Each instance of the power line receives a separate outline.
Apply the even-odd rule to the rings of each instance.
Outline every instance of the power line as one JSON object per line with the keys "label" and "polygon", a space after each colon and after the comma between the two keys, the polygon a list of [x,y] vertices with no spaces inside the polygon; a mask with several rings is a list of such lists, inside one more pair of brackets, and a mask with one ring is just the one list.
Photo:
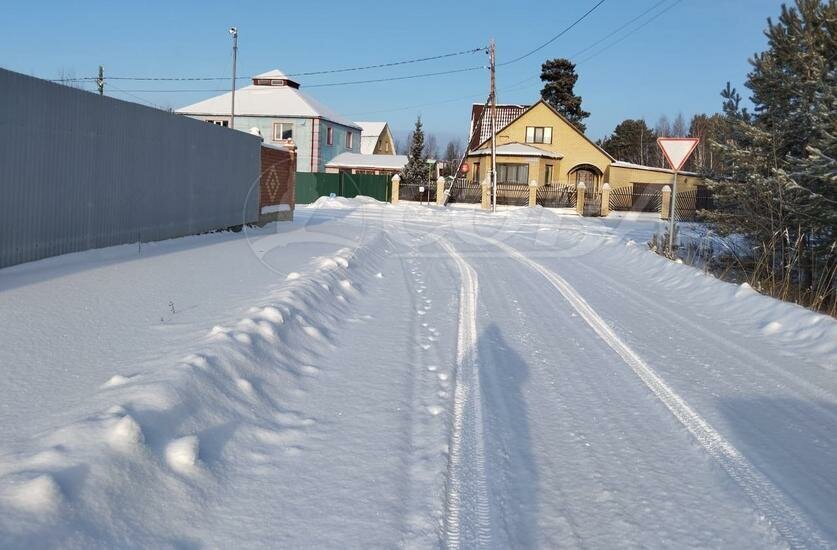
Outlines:
{"label": "power line", "polygon": [[581,60],[576,63],[581,64],[586,62],[599,55],[605,51],[620,43],[636,32],[643,28],[682,2],[682,0],[676,0],[676,1],[647,20],[617,40],[609,44]]}
{"label": "power line", "polygon": [[486,67],[481,65],[451,70],[394,77],[354,81],[326,83],[309,85],[303,86],[303,88],[313,88],[337,86],[360,84],[392,81],[412,79],[424,77],[446,75],[482,69]]}
{"label": "power line", "polygon": [[571,59],[575,58],[598,45],[619,32],[669,0],[660,0],[638,15],[609,33],[605,36],[581,50],[572,55]]}
{"label": "power line", "polygon": [[[342,86],[360,84],[394,81],[453,74],[477,70],[486,68],[481,65],[450,70],[393,77],[353,81],[335,82],[325,83],[303,86],[304,89],[311,88]],[[228,92],[228,89],[181,89],[136,89],[127,91],[146,93],[154,93],[159,92],[163,93],[174,92]]]}
{"label": "power line", "polygon": [[[361,66],[312,71],[292,73],[284,75],[289,77],[296,76],[307,76],[338,73],[392,67],[442,59],[484,51],[487,47],[479,47],[465,50],[430,56],[385,63]],[[230,76],[220,77],[144,77],[122,76],[109,76],[108,80],[143,81],[230,81]],[[54,79],[55,82],[64,81],[77,81],[96,80],[97,77],[80,77],[76,78]],[[236,80],[250,80],[249,76],[236,77]]]}
{"label": "power line", "polygon": [[581,16],[554,36],[549,40],[532,50],[520,56],[508,61],[498,64],[498,66],[503,66],[515,63],[541,50],[565,34],[583,20],[605,2],[607,0],[600,0],[596,4]]}

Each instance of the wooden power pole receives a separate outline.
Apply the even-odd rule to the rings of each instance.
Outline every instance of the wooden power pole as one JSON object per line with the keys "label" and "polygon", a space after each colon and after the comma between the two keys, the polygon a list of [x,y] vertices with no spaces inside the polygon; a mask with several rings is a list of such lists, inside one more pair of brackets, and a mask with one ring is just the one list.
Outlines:
{"label": "wooden power pole", "polygon": [[496,110],[495,63],[495,42],[492,37],[489,44],[490,74],[489,114],[490,116],[491,140],[491,170],[490,177],[492,198],[491,205],[492,212],[496,211],[496,136]]}

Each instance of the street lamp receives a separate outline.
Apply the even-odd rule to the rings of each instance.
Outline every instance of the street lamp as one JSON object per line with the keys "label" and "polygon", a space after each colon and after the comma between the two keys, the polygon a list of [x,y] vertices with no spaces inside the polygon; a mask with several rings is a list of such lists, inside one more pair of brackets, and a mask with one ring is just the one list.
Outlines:
{"label": "street lamp", "polygon": [[235,110],[235,98],[236,76],[237,46],[238,31],[236,27],[230,27],[229,32],[233,40],[233,54],[232,77],[232,92],[231,107],[230,128],[234,130]]}

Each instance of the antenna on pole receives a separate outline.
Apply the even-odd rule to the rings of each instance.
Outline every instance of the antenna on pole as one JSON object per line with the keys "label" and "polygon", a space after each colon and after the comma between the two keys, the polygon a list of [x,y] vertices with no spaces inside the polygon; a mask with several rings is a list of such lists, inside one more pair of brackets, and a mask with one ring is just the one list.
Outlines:
{"label": "antenna on pole", "polygon": [[490,177],[492,196],[491,208],[492,212],[496,211],[496,151],[496,98],[495,75],[496,71],[495,54],[495,42],[493,38],[489,41],[490,79],[489,109],[491,133],[491,170]]}
{"label": "antenna on pole", "polygon": [[99,94],[101,97],[104,93],[104,73],[103,66],[99,64],[98,70],[98,74],[97,81],[96,79]]}
{"label": "antenna on pole", "polygon": [[232,76],[232,82],[231,86],[232,88],[231,111],[229,128],[234,129],[235,113],[235,98],[236,76],[237,48],[237,42],[238,32],[236,27],[230,27],[229,32],[233,39],[233,53]]}

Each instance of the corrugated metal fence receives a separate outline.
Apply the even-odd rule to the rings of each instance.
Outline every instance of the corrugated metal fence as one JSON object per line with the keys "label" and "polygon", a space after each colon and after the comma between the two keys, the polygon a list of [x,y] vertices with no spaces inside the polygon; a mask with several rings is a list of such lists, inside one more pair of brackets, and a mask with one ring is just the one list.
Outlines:
{"label": "corrugated metal fence", "polygon": [[256,221],[258,217],[260,158],[260,138],[158,110],[86,92],[0,69],[0,267],[65,253],[132,242],[159,240],[209,231]]}

